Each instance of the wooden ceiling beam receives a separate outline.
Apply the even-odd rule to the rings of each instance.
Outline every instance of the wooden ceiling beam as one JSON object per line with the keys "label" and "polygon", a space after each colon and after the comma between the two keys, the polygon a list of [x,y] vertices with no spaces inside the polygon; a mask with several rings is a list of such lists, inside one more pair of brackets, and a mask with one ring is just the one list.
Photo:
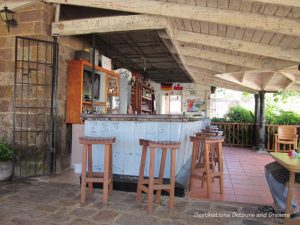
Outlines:
{"label": "wooden ceiling beam", "polygon": [[275,73],[272,73],[266,77],[262,84],[262,90],[266,90],[265,89],[270,82],[275,76]]}
{"label": "wooden ceiling beam", "polygon": [[300,36],[300,26],[299,21],[293,19],[270,16],[233,10],[196,6],[183,4],[146,0],[84,0],[86,1],[78,0],[47,0],[47,2],[53,3],[73,5],[98,8],[136,13],[140,13],[161,16],[185,19],[209,22],[253,29],[263,30],[271,32]]}
{"label": "wooden ceiling beam", "polygon": [[104,33],[115,32],[139,30],[154,30],[165,29],[167,23],[165,19],[161,17],[150,16],[144,15],[128,15],[124,16],[100,17],[88,19],[83,19],[63,21],[56,22],[52,23],[52,35],[57,35],[61,36],[68,35],[74,35],[96,33]]}
{"label": "wooden ceiling beam", "polygon": [[191,32],[177,30],[173,30],[170,34],[170,38],[176,41],[184,42],[192,44],[199,44],[219,48],[248,53],[250,54],[259,55],[272,58],[289,61],[296,62],[300,62],[300,50],[268,45],[252,42],[242,40],[234,39],[223,37]]}
{"label": "wooden ceiling beam", "polygon": [[260,59],[255,57],[247,56],[241,56],[228,54],[219,52],[211,51],[203,49],[188,47],[180,46],[181,52],[184,56],[188,56],[207,60],[214,61],[222,63],[227,64],[256,69],[279,69],[288,67],[296,65],[295,63],[291,62],[278,60],[274,60],[270,58]]}
{"label": "wooden ceiling beam", "polygon": [[251,93],[256,93],[257,91],[253,89],[249,88],[236,84],[226,81],[225,81],[220,78],[206,75],[204,75],[200,73],[194,73],[193,75],[195,78],[196,83],[213,86],[225,88],[240,91],[245,91]]}
{"label": "wooden ceiling beam", "polygon": [[201,59],[193,57],[184,57],[185,59],[186,65],[190,66],[203,68],[208,70],[215,71],[218,73],[226,73],[228,72],[226,66],[226,65],[211,61]]}
{"label": "wooden ceiling beam", "polygon": [[252,2],[263,3],[274,4],[283,6],[296,7],[300,7],[300,1],[298,0],[243,0],[245,1]]}

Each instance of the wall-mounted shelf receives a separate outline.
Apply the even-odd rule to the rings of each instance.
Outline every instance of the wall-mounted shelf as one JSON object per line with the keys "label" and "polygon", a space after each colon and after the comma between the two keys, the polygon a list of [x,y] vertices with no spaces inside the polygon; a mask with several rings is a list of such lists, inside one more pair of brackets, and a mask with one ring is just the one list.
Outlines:
{"label": "wall-mounted shelf", "polygon": [[108,85],[110,79],[114,79],[116,81],[115,90],[112,94],[119,97],[119,75],[113,72],[97,66],[95,68],[94,81],[92,81],[92,64],[84,60],[73,60],[68,62],[68,76],[67,99],[66,123],[78,124],[83,123],[83,121],[80,116],[81,113],[107,113]]}
{"label": "wall-mounted shelf", "polygon": [[132,85],[131,90],[131,104],[133,108],[134,111],[137,111],[138,114],[154,114],[154,91],[151,87],[144,85],[146,84],[140,83],[142,82],[138,80]]}

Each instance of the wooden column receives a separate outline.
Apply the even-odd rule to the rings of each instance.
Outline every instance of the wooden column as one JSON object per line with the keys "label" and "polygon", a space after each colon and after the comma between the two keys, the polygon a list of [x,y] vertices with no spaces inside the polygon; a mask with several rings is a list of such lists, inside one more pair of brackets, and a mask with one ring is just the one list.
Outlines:
{"label": "wooden column", "polygon": [[265,151],[265,134],[266,128],[265,111],[265,91],[260,91],[259,93],[260,105],[260,109],[259,126],[259,150],[261,151]]}
{"label": "wooden column", "polygon": [[259,144],[259,125],[260,109],[260,101],[259,94],[254,94],[255,102],[255,106],[254,129],[255,132],[253,132],[253,146],[257,148],[258,148]]}

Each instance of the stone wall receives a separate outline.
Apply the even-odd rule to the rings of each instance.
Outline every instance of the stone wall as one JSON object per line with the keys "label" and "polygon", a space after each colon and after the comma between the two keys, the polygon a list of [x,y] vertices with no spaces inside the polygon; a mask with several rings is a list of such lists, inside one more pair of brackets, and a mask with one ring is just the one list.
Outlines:
{"label": "stone wall", "polygon": [[[51,24],[54,19],[55,10],[54,7],[48,4],[39,2],[33,5],[16,9],[15,18],[18,24],[17,27],[13,28],[8,32],[6,27],[1,21],[0,26],[0,139],[12,144],[13,130],[13,100],[14,80],[15,50],[15,36],[23,36],[42,40],[53,41],[51,34]],[[73,59],[74,51],[88,47],[90,47],[89,44],[77,37],[63,37],[59,39],[58,79],[57,88],[57,133],[56,150],[58,158],[57,165],[57,170],[65,168],[70,165],[70,157],[71,149],[67,149],[67,136],[71,136],[67,132],[67,128],[65,122],[65,109],[67,82],[67,61]],[[51,91],[46,98],[51,99]]]}

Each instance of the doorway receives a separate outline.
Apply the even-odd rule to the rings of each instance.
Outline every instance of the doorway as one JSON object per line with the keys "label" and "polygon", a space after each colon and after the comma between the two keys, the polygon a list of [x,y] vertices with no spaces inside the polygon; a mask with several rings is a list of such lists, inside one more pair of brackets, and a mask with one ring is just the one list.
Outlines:
{"label": "doorway", "polygon": [[169,95],[167,94],[162,96],[161,107],[161,113],[164,114],[181,114],[182,112],[182,96],[180,95]]}

